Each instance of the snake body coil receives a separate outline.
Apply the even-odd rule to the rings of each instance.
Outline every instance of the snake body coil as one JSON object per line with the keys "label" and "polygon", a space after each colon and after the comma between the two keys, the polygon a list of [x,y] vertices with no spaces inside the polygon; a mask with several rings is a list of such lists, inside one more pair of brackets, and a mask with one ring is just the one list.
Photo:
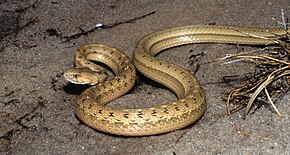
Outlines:
{"label": "snake body coil", "polygon": [[[151,135],[164,133],[179,129],[195,122],[203,115],[206,108],[205,96],[200,84],[191,73],[182,68],[168,62],[156,59],[154,56],[158,53],[169,48],[182,45],[196,43],[222,43],[239,44],[258,45],[279,44],[281,39],[286,37],[287,34],[285,30],[280,28],[271,28],[267,29],[208,25],[192,25],[163,30],[148,35],[139,40],[134,51],[133,58],[134,66],[127,56],[115,49],[102,45],[95,44],[85,45],[79,48],[76,53],[75,58],[76,69],[71,69],[65,72],[65,78],[71,82],[83,84],[90,84],[94,85],[86,90],[81,94],[76,106],[76,114],[87,125],[100,131],[118,135],[135,136]],[[164,85],[173,91],[178,97],[177,101],[163,105],[145,109],[115,109],[107,107],[106,104],[125,94],[134,86],[136,78],[135,66],[144,75]],[[112,69],[116,76],[112,80],[104,81],[106,78],[103,68],[89,61],[91,60],[98,61],[105,63]]]}

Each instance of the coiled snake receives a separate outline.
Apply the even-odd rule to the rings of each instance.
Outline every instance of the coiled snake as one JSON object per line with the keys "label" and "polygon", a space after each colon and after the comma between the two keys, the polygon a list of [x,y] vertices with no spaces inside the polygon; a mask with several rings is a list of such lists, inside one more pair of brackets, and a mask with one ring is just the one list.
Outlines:
{"label": "coiled snake", "polygon": [[[67,70],[64,75],[67,80],[73,83],[94,85],[83,92],[77,102],[75,112],[79,119],[89,126],[100,131],[117,135],[136,136],[151,135],[165,133],[185,127],[197,121],[204,113],[206,108],[205,95],[199,83],[193,75],[184,69],[166,61],[159,60],[154,57],[156,54],[169,48],[182,45],[196,43],[223,43],[236,44],[259,45],[279,44],[281,39],[287,37],[287,31],[281,28],[253,28],[210,25],[192,25],[163,30],[147,35],[138,41],[133,54],[133,64],[128,57],[118,50],[103,45],[95,44],[90,44],[84,45],[78,49],[75,55],[75,68]],[[144,75],[162,84],[172,90],[177,95],[178,100],[167,104],[145,109],[115,109],[107,107],[106,104],[125,94],[135,85],[136,75],[135,67]],[[98,61],[104,63],[112,69],[115,75],[113,79],[106,81],[107,76],[103,68],[90,61]]]}

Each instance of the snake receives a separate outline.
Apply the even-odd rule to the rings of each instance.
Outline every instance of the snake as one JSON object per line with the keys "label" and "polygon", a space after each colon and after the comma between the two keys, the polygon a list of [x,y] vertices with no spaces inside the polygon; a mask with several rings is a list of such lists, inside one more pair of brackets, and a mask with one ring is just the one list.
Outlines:
{"label": "snake", "polygon": [[[114,48],[99,44],[85,44],[78,48],[75,54],[75,67],[69,69],[64,72],[64,76],[67,81],[77,84],[93,85],[82,92],[76,104],[75,109],[76,116],[83,122],[90,127],[104,133],[123,136],[146,136],[162,134],[184,128],[194,123],[204,115],[206,108],[206,97],[202,87],[198,80],[188,71],[172,63],[154,57],[159,53],[173,47],[189,44],[202,43],[220,43],[267,46],[265,45],[281,44],[288,36],[288,31],[283,28],[266,28],[244,27],[230,26],[208,25],[191,25],[171,28],[155,32],[142,37],[137,43],[133,52],[132,60],[122,52]],[[136,69],[142,74],[151,79],[165,86],[174,92],[178,99],[169,103],[161,103],[154,107],[133,109],[112,108],[106,105],[116,99],[124,95],[134,87],[137,78]],[[115,76],[109,80],[105,66],[109,67]]]}

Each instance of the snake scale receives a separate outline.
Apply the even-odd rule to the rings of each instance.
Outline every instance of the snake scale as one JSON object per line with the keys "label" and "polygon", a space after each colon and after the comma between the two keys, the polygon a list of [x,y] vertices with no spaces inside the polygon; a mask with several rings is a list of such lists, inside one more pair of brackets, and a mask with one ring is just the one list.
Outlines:
{"label": "snake scale", "polygon": [[[79,119],[89,126],[100,131],[116,135],[133,136],[155,135],[172,131],[188,126],[198,120],[204,113],[206,108],[205,95],[199,83],[193,75],[184,69],[171,63],[153,57],[160,52],[172,47],[188,44],[199,43],[224,43],[233,44],[262,45],[279,44],[281,40],[287,37],[288,32],[282,28],[254,28],[210,25],[192,25],[173,28],[160,31],[147,35],[139,40],[134,50],[132,62],[126,55],[114,48],[108,47],[104,45],[94,44],[87,44],[80,47],[75,54],[75,68],[69,69],[64,73],[64,77],[70,82],[78,84],[88,84],[93,86],[85,90],[80,96],[77,102],[75,112]],[[136,73],[135,66],[139,72],[153,80],[162,84],[172,90],[177,95],[178,100],[171,103],[160,105],[154,107],[142,109],[119,109],[107,107],[106,104],[125,94],[134,86],[136,79]],[[115,75],[114,79],[108,80],[104,68],[91,61],[97,61],[105,64],[111,68]]]}

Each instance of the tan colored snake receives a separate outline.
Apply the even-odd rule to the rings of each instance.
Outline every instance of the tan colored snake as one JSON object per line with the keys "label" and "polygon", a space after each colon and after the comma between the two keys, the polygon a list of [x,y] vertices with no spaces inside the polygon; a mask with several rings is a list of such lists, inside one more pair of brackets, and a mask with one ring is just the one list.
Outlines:
{"label": "tan colored snake", "polygon": [[[206,108],[205,95],[199,83],[192,74],[182,68],[168,62],[156,59],[154,56],[158,53],[169,48],[182,45],[196,43],[222,43],[237,44],[258,45],[279,44],[282,39],[287,37],[287,32],[281,28],[252,28],[209,25],[192,25],[163,30],[147,35],[139,40],[134,51],[133,58],[134,66],[127,56],[115,49],[103,45],[93,44],[85,45],[79,48],[75,55],[75,62],[76,68],[67,70],[64,75],[68,81],[79,84],[86,84],[95,85],[85,90],[81,95],[76,105],[76,115],[85,123],[89,126],[100,131],[117,135],[134,136],[152,135],[164,133],[176,130],[187,126],[198,120],[204,113]],[[106,104],[125,94],[134,86],[136,78],[136,73],[134,65],[144,75],[164,85],[173,91],[178,97],[177,101],[163,105],[145,109],[115,109],[107,107]],[[104,69],[90,61],[97,61],[107,64],[113,71],[116,77],[106,82],[106,75]]]}

